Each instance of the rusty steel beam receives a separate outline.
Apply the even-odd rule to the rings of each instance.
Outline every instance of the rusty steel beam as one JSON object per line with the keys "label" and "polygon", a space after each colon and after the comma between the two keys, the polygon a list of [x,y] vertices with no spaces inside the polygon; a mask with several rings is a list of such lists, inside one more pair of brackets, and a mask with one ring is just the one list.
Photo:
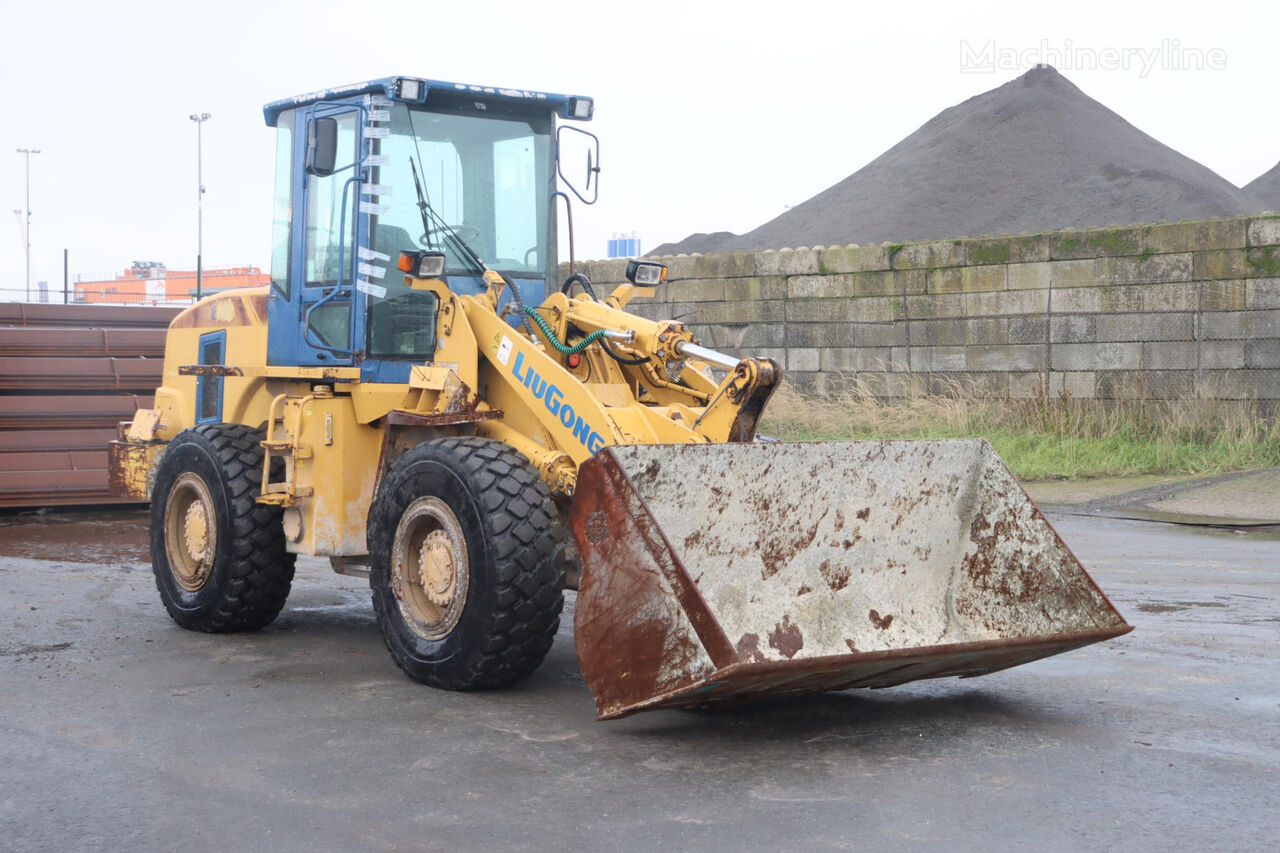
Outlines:
{"label": "rusty steel beam", "polygon": [[166,328],[181,309],[175,308],[73,304],[69,305],[26,303],[0,303],[0,325],[47,327],[54,326],[105,327],[155,327]]}
{"label": "rusty steel beam", "polygon": [[4,454],[40,451],[70,451],[99,450],[104,448],[117,437],[117,430],[111,426],[102,428],[80,429],[0,430],[0,467],[6,467]]}
{"label": "rusty steel beam", "polygon": [[[102,505],[136,504],[141,503],[134,499],[114,496],[104,489],[99,490],[94,482],[79,485],[76,481],[63,478],[55,484],[42,485],[39,491],[29,493],[0,491],[0,509],[16,509],[58,506],[89,506],[96,507]],[[85,472],[71,472],[76,475]]]}
{"label": "rusty steel beam", "polygon": [[0,453],[0,508],[28,508],[54,506],[136,503],[132,499],[113,496],[109,491],[106,450],[60,452],[50,451]]}
{"label": "rusty steel beam", "polygon": [[0,356],[0,390],[112,390],[151,391],[160,384],[163,365],[162,359],[121,358],[27,358]]}
{"label": "rusty steel beam", "polygon": [[68,458],[64,467],[54,469],[32,470],[16,470],[0,467],[0,507],[11,508],[62,505],[112,503],[128,503],[109,495],[105,452],[101,457],[101,467],[80,468],[72,467],[73,461]]}
{"label": "rusty steel beam", "polygon": [[22,395],[0,396],[0,430],[19,430],[81,428],[114,428],[118,422],[130,420],[137,409],[150,409],[154,403],[151,395],[123,394],[99,395],[87,394],[83,395]]}
{"label": "rusty steel beam", "polygon": [[105,356],[163,358],[166,333],[164,329],[106,328],[72,328],[0,327],[0,356],[39,357],[52,356],[75,357],[101,357]]}
{"label": "rusty steel beam", "polygon": [[105,470],[107,461],[107,451],[105,447],[100,450],[74,451],[23,451],[0,454],[0,464],[6,471],[14,473],[25,473],[57,471]]}

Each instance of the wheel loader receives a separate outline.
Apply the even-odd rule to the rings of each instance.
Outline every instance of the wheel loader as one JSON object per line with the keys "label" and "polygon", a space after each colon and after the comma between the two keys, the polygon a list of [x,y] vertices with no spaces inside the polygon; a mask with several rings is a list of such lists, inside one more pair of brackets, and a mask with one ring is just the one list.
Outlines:
{"label": "wheel loader", "polygon": [[[576,588],[575,631],[579,663],[602,720],[660,707],[700,706],[759,695],[889,686],[921,678],[982,675],[1130,631],[985,440],[784,443],[757,437],[757,423],[783,372],[773,359],[728,356],[702,346],[685,322],[646,320],[626,308],[669,284],[666,266],[633,259],[624,284],[600,293],[582,273],[559,280],[557,225],[561,203],[595,201],[599,168],[599,141],[578,126],[593,116],[591,98],[394,77],[279,100],[264,107],[266,123],[277,131],[271,285],[212,294],[177,315],[168,332],[162,386],[110,447],[113,491],[150,502],[150,542],[156,585],[169,615],[184,628],[209,632],[254,630],[271,623],[287,600],[297,554],[327,556],[336,572],[369,577],[377,625],[396,664],[413,680],[452,691],[513,684],[537,669],[556,637],[566,588]],[[586,172],[567,162],[575,141],[585,152]]]}

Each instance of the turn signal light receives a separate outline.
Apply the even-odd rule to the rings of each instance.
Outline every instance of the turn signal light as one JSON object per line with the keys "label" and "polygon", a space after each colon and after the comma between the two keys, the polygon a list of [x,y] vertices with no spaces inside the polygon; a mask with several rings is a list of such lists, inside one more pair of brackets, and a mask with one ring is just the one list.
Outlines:
{"label": "turn signal light", "polygon": [[427,252],[404,252],[400,253],[397,264],[398,269],[417,278],[440,278],[444,272],[446,255],[442,252]]}

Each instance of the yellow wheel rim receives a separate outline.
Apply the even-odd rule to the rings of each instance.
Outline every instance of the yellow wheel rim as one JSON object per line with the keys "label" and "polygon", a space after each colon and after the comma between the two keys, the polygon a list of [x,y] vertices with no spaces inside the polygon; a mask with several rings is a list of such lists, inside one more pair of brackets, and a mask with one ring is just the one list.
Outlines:
{"label": "yellow wheel rim", "polygon": [[391,585],[402,616],[415,633],[427,640],[439,640],[448,636],[458,624],[466,601],[469,575],[469,562],[462,528],[452,510],[439,498],[428,496],[415,499],[402,515],[393,540],[391,558]]}
{"label": "yellow wheel rim", "polygon": [[169,493],[165,509],[165,546],[171,574],[178,585],[191,593],[200,590],[208,581],[213,569],[217,548],[217,526],[213,500],[207,484],[195,473],[187,472],[180,475]]}

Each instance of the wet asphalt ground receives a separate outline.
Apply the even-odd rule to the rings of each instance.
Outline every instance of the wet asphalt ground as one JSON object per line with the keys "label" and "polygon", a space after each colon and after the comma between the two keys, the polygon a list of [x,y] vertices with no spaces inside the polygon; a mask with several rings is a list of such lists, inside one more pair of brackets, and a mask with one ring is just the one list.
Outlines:
{"label": "wet asphalt ground", "polygon": [[254,635],[212,636],[184,632],[170,622],[157,598],[146,553],[145,516],[138,512],[0,517],[0,851],[30,851],[637,850],[1270,850],[1280,837],[1280,541],[1273,527],[1245,533],[1102,517],[1049,507],[1046,514],[1136,630],[1125,637],[991,676],[751,704],[724,711],[662,711],[599,724],[575,660],[569,617],[545,665],[520,688],[458,695],[415,686],[394,667],[375,628],[366,582],[333,574],[321,560],[303,559],[290,601],[273,627]]}

